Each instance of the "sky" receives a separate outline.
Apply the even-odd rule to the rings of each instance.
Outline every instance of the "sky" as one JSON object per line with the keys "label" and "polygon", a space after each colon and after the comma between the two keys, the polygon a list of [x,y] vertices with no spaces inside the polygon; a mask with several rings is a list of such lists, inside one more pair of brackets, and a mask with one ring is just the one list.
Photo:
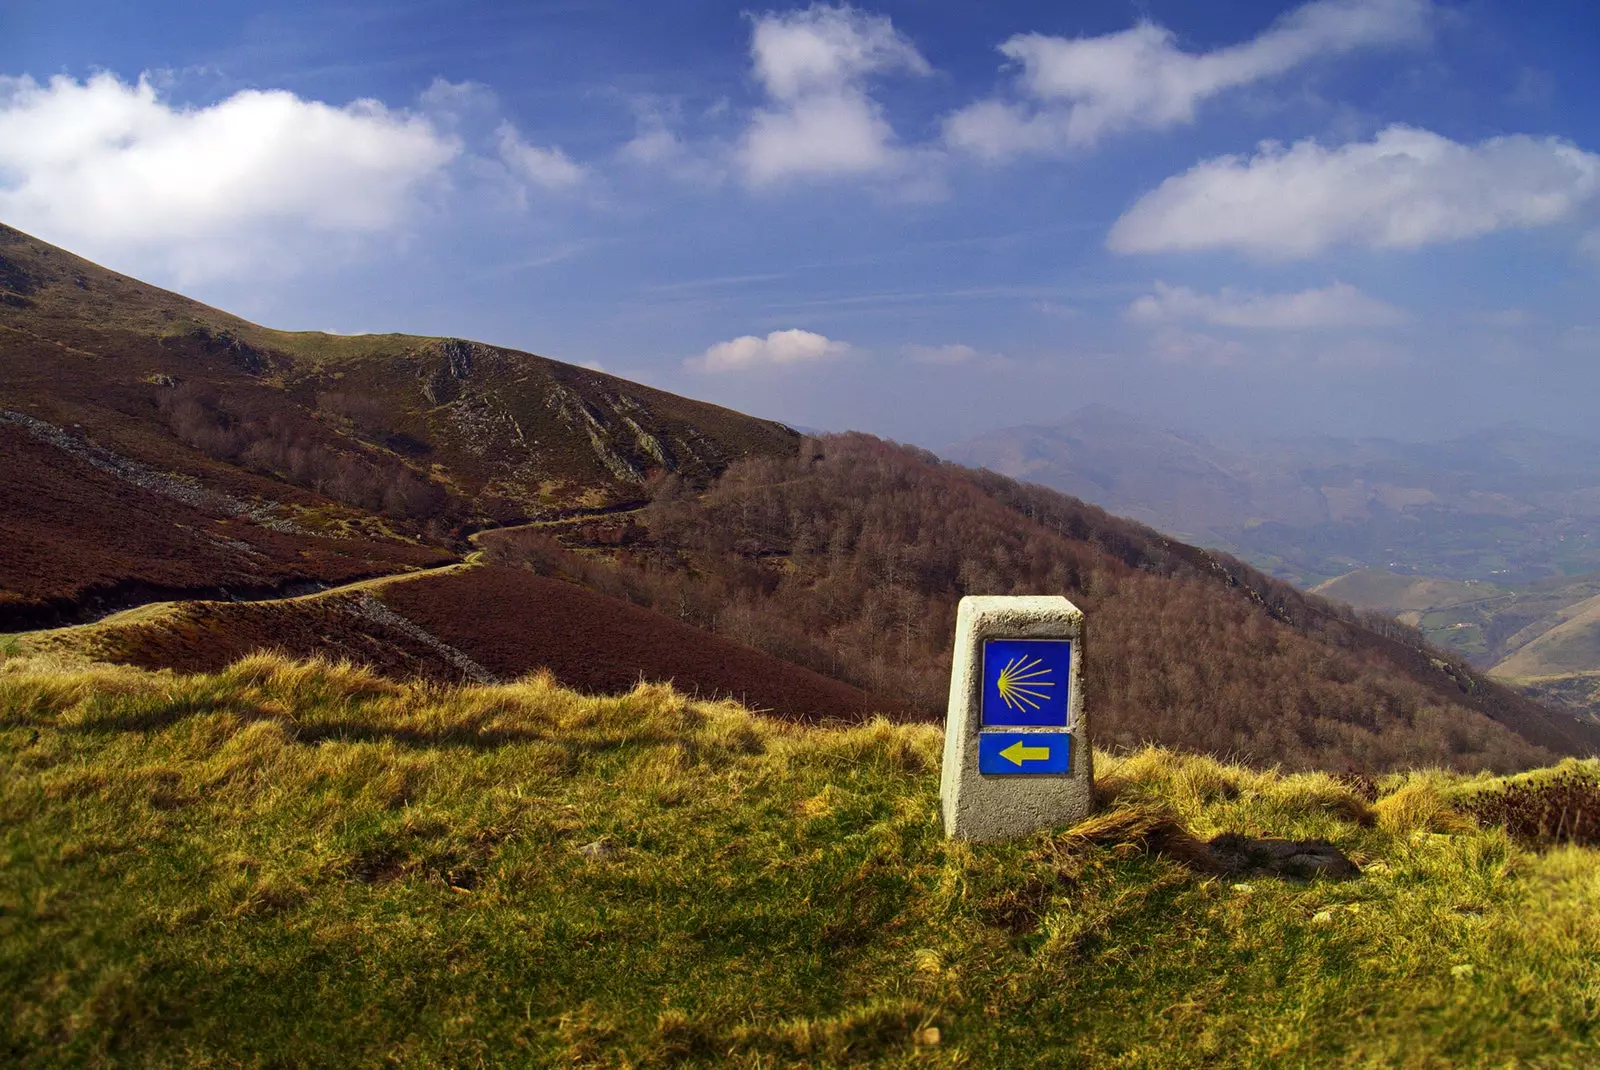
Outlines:
{"label": "sky", "polygon": [[1091,402],[1199,433],[1451,436],[1511,420],[1580,434],[1600,427],[1600,6],[1589,0],[1315,0],[1305,3],[1091,0],[1051,3],[945,0],[774,7],[696,0],[597,2],[203,3],[11,0],[0,7],[0,220],[110,267],[280,329],[456,335],[526,350],[809,428],[863,430],[935,448],[993,428],[1052,421]]}

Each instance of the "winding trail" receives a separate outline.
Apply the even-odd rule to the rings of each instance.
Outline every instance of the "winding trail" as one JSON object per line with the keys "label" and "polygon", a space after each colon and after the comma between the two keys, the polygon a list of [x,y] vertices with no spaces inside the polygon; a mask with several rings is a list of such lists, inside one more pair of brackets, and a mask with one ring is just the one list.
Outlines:
{"label": "winding trail", "polygon": [[[466,572],[482,565],[485,551],[475,549],[453,563],[374,576],[301,594],[258,598],[195,598],[152,601],[120,610],[94,620],[75,624],[0,634],[0,648],[8,647],[14,652],[33,652],[49,648],[76,647],[75,639],[91,637],[101,629],[157,622],[177,614],[186,606],[245,602],[264,605],[302,603],[333,599],[356,594],[371,595],[390,586],[416,580]],[[555,516],[514,524],[485,528],[468,535],[467,540],[474,547],[484,535],[569,525],[596,517],[625,515],[642,507],[637,501],[618,505],[562,511]]]}

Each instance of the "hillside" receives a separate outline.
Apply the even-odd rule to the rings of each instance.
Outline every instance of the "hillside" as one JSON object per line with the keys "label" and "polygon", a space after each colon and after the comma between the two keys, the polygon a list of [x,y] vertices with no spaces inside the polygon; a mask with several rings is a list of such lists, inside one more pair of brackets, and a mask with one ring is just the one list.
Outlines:
{"label": "hillside", "polygon": [[186,672],[216,672],[254,651],[268,649],[295,657],[337,656],[395,679],[491,683],[543,671],[562,685],[588,693],[623,694],[642,681],[669,683],[690,696],[731,699],[779,718],[797,721],[859,721],[873,713],[903,718],[910,713],[903,704],[619,600],[522,570],[471,563],[368,581],[289,599],[242,602],[194,601],[146,605],[92,623],[10,636],[10,652],[44,653]]}
{"label": "hillside", "polygon": [[1505,595],[1504,589],[1491,584],[1469,581],[1455,581],[1395,573],[1379,569],[1363,569],[1346,574],[1313,587],[1311,592],[1358,608],[1388,612],[1417,627],[1417,619],[1406,620],[1405,615],[1423,613],[1434,609],[1482,601]]}
{"label": "hillside", "polygon": [[1518,588],[1472,581],[1460,582],[1396,574],[1381,570],[1360,570],[1321,584],[1313,592],[1360,609],[1391,614],[1404,623],[1418,628],[1430,643],[1463,655],[1494,677],[1536,696],[1554,699],[1600,718],[1600,577],[1593,575],[1547,581]]}
{"label": "hillside", "polygon": [[1492,668],[1496,676],[1519,684],[1532,692],[1547,695],[1585,709],[1600,720],[1600,595],[1595,595],[1565,607],[1540,624],[1545,625]]}
{"label": "hillside", "polygon": [[0,431],[20,462],[0,470],[6,542],[0,545],[0,628],[10,632],[96,619],[123,606],[143,609],[47,636],[0,637],[11,649],[53,648],[141,666],[211,671],[260,647],[349,659],[398,678],[503,680],[542,665],[571,687],[616,693],[643,677],[745,700],[792,718],[856,718],[869,707],[934,721],[943,716],[954,605],[964,593],[1063,592],[1090,613],[1089,680],[1100,742],[1129,749],[1152,742],[1291,768],[1377,771],[1419,765],[1509,771],[1600,750],[1600,727],[1507,691],[1402,627],[1306,596],[1224,555],[1195,548],[1067,497],[860,435],[805,440],[788,428],[541,358],[459,340],[380,335],[351,338],[273,332],[107,271],[13,231],[0,232]]}
{"label": "hillside", "polygon": [[[499,687],[398,685],[359,671],[255,656],[210,677],[16,660],[0,661],[0,1055],[12,1067],[280,1065],[1192,1066],[1587,1065],[1600,1042],[1595,1007],[1600,854],[1538,833],[1547,805],[1582,801],[1592,818],[1553,837],[1594,841],[1598,767],[1573,763],[1512,781],[1416,772],[1369,780],[1257,772],[1157,750],[1095,757],[1104,809],[1084,824],[994,846],[945,842],[937,818],[938,729],[877,723],[842,731],[783,724],[650,686],[613,699],[585,699],[538,677]],[[1307,881],[1306,856],[1339,861]]]}
{"label": "hillside", "polygon": [[[577,507],[602,508],[638,497],[647,476],[666,470],[700,481],[747,453],[791,453],[799,438],[786,427],[532,355],[457,339],[380,335],[351,337],[272,331],[100,267],[0,225],[0,435],[11,463],[0,469],[0,494],[10,538],[0,552],[0,626],[50,622],[149,597],[286,588],[296,581],[333,582],[448,558],[436,548],[461,529]],[[26,547],[48,530],[57,561]],[[134,542],[127,553],[116,549],[125,524]]]}
{"label": "hillside", "polygon": [[942,716],[956,603],[964,593],[1062,592],[1084,608],[1090,623],[1086,681],[1102,745],[1156,742],[1295,768],[1376,769],[1426,764],[1505,769],[1540,763],[1539,753],[1595,753],[1600,727],[1544,708],[1426,645],[1415,631],[1381,618],[1365,618],[1274,580],[1225,555],[1200,550],[1051,491],[941,462],[929,454],[857,435],[814,439],[794,461],[760,459],[739,463],[698,495],[663,486],[651,506],[625,518],[489,533],[481,540],[490,558],[568,578],[666,612],[881,694],[900,695],[931,719]]}

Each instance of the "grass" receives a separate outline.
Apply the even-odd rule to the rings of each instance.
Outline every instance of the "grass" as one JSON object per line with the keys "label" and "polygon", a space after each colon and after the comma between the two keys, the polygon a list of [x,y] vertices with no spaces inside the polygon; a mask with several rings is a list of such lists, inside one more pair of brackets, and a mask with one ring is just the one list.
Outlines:
{"label": "grass", "polygon": [[[1106,806],[1084,825],[998,846],[946,843],[937,823],[938,730],[878,723],[851,729],[796,728],[648,685],[620,698],[584,698],[537,676],[506,686],[451,689],[386,682],[356,669],[255,655],[216,675],[178,676],[25,657],[0,661],[0,1062],[17,1066],[829,1066],[1591,1066],[1600,1058],[1600,852],[1564,844],[1537,851],[1464,815],[1503,781],[1422,771],[1366,782],[1248,770],[1158,750],[1096,757]],[[1331,840],[1364,868],[1362,877],[1340,882],[1209,875],[1183,863],[1195,841],[1223,832]],[[1569,762],[1546,776],[1594,777],[1597,764]]]}

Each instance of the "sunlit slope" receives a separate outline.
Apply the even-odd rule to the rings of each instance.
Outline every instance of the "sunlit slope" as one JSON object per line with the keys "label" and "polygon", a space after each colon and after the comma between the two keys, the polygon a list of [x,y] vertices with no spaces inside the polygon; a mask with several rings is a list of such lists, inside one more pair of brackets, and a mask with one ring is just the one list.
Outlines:
{"label": "sunlit slope", "polygon": [[1595,596],[1567,608],[1557,615],[1559,622],[1547,628],[1493,668],[1493,673],[1502,679],[1520,684],[1536,694],[1553,697],[1589,711],[1591,715],[1600,718],[1600,596]]}
{"label": "sunlit slope", "polygon": [[1563,609],[1557,616],[1560,622],[1542,633],[1495,666],[1493,672],[1503,676],[1547,676],[1561,673],[1600,672],[1600,594]]}
{"label": "sunlit slope", "polygon": [[704,698],[732,698],[772,716],[802,721],[859,722],[879,712],[900,721],[915,714],[900,702],[878,696],[793,663],[632,604],[528,571],[470,562],[367,580],[302,596],[254,601],[185,601],[148,604],[87,624],[0,636],[0,652],[49,655],[190,672],[218,671],[250,653],[266,649],[286,656],[339,658],[391,678],[453,683],[494,683],[542,670],[564,685],[591,694],[621,694],[643,681],[670,682],[681,692]]}
{"label": "sunlit slope", "polygon": [[1471,658],[1496,678],[1544,699],[1554,699],[1600,717],[1600,595],[1595,592],[1600,583],[1592,574],[1515,589],[1477,582],[1460,582],[1390,573],[1384,570],[1360,570],[1314,587],[1313,592],[1358,608],[1394,615],[1405,624],[1417,627],[1431,643]]}
{"label": "sunlit slope", "polygon": [[1379,610],[1397,615],[1409,612],[1418,612],[1469,601],[1476,601],[1506,593],[1495,585],[1398,574],[1380,569],[1361,569],[1311,587],[1313,593],[1363,609]]}
{"label": "sunlit slope", "polygon": [[171,460],[175,438],[216,458],[220,433],[260,424],[260,435],[412,469],[482,512],[528,511],[552,504],[594,504],[635,495],[651,470],[703,477],[748,454],[792,450],[799,437],[787,427],[543,357],[466,340],[391,334],[352,336],[275,331],[113,272],[8,227],[0,228],[0,406],[22,407],[41,419],[72,425],[146,460]]}
{"label": "sunlit slope", "polygon": [[[0,1048],[10,1065],[500,1065],[979,1066],[1592,1065],[1600,1035],[1593,993],[1600,989],[1600,854],[1574,845],[1537,851],[1462,815],[1504,782],[1417,772],[1368,781],[1252,772],[1155,750],[1096,758],[1105,809],[1088,823],[1001,846],[946,843],[937,821],[938,730],[925,726],[817,730],[763,720],[735,706],[695,704],[661,686],[610,699],[584,698],[537,678],[497,687],[407,687],[348,670],[255,657],[217,675],[188,677],[14,659],[0,668]],[[1213,873],[1211,836],[1324,839],[1360,867],[1359,877],[1305,881],[1252,867]],[[1592,783],[1595,763],[1568,763],[1569,775]]]}

